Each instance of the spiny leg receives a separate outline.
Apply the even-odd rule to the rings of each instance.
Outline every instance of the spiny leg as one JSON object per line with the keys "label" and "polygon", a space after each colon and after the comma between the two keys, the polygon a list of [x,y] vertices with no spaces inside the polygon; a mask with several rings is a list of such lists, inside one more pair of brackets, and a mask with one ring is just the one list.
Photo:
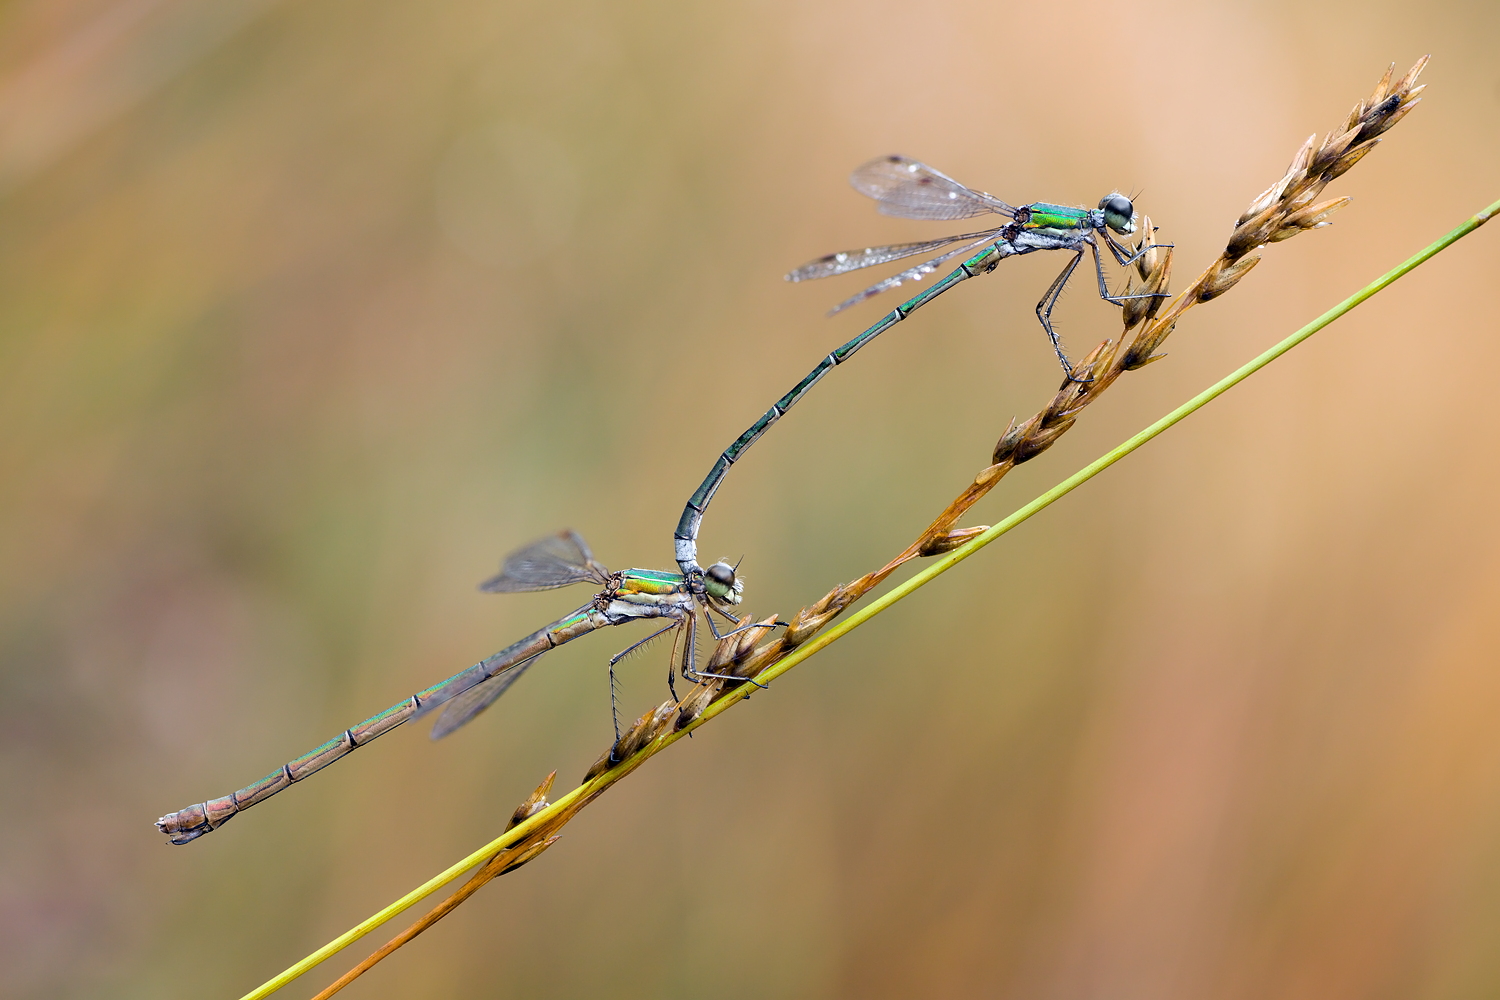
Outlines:
{"label": "spiny leg", "polygon": [[[779,621],[766,624],[755,622],[749,622],[721,635],[714,630],[715,638],[720,640],[734,636],[753,629],[760,628],[774,629],[779,627],[784,628],[789,627],[789,623]],[[712,621],[709,628],[713,631]]]}
{"label": "spiny leg", "polygon": [[[1103,300],[1118,305],[1122,305],[1129,300],[1144,298],[1170,298],[1170,293],[1163,291],[1118,296],[1109,294],[1103,272],[1101,259],[1095,243],[1091,241],[1093,250],[1100,295]],[[1107,247],[1120,266],[1128,268],[1152,249],[1173,248],[1174,244],[1154,244],[1144,246],[1133,254],[1127,248],[1120,245],[1106,230],[1103,235]]]}
{"label": "spiny leg", "polygon": [[[684,679],[696,683],[698,678],[695,668],[696,652],[696,622],[697,616],[696,611],[689,611],[686,618],[681,623],[685,637],[681,669],[681,673]],[[675,703],[679,701],[673,681],[673,664],[669,663],[669,690]]]}
{"label": "spiny leg", "polygon": [[[762,684],[749,678],[730,674],[713,673],[706,671],[699,671],[695,669],[690,676],[684,669],[684,676],[696,683],[700,682],[704,679],[715,679],[727,681],[748,681],[762,689],[768,689],[768,685]],[[705,609],[704,617],[715,636],[721,640],[753,628],[772,628],[786,625],[778,622],[768,626],[755,623],[748,623],[720,636],[714,628],[711,617]],[[716,610],[711,605],[708,610]]]}
{"label": "spiny leg", "polygon": [[[612,718],[615,735],[615,742],[618,743],[621,737],[618,719],[617,698],[617,681],[614,669],[615,665],[635,650],[648,643],[666,632],[678,627],[679,623],[673,622],[642,639],[632,644],[625,649],[611,657],[608,662],[610,686]],[[672,682],[669,674],[669,687]]]}
{"label": "spiny leg", "polygon": [[632,644],[612,657],[609,662],[611,666],[617,663],[635,650],[648,643],[668,631],[677,627],[678,623],[674,621],[646,637]]}
{"label": "spiny leg", "polygon": [[1107,229],[1100,231],[1112,255],[1120,266],[1125,267],[1135,262],[1147,252],[1153,249],[1169,249],[1174,248],[1175,244],[1152,244],[1143,246],[1133,253],[1116,239]]}
{"label": "spiny leg", "polygon": [[1051,323],[1051,314],[1063,289],[1082,258],[1084,252],[1083,247],[1078,247],[1072,260],[1067,263],[1062,271],[1053,282],[1037,305],[1036,313],[1055,351],[1068,379],[1072,381],[1072,366],[1061,346],[1060,340]]}
{"label": "spiny leg", "polygon": [[[741,624],[741,619],[711,604],[705,604],[705,618],[711,632],[716,640],[721,640],[741,633],[750,629],[761,627],[769,628],[788,627],[785,622],[776,622],[769,625],[761,625],[757,623],[751,623]],[[719,633],[709,612],[717,613],[736,625],[737,627],[726,633]]]}
{"label": "spiny leg", "polygon": [[614,733],[614,743],[611,750],[611,756],[613,756],[613,746],[619,744],[621,736],[618,718],[618,704],[617,681],[614,669],[614,661],[611,660],[608,668],[612,722]]}
{"label": "spiny leg", "polygon": [[[741,626],[741,619],[709,602],[704,602],[705,618],[711,632],[717,641],[725,637],[718,632],[714,624],[711,612],[717,613],[736,626]],[[735,634],[733,631],[726,634]],[[739,631],[738,627],[735,631]]]}

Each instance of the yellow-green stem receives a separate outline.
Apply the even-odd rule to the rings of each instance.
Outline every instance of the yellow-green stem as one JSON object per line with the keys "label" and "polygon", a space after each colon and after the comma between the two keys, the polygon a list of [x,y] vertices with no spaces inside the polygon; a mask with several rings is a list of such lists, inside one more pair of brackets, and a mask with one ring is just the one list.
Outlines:
{"label": "yellow-green stem", "polygon": [[[1342,302],[1267,351],[974,538],[944,556],[862,608],[837,622],[756,676],[761,684],[771,681],[926,584],[1109,467],[1284,354],[1418,266],[1500,213],[1499,199],[1426,248]],[[246,995],[242,1000],[257,1000],[267,996],[519,839],[559,810],[586,796],[593,797],[651,757],[750,694],[754,686],[745,685],[717,699],[697,720],[680,731],[659,738],[620,765],[569,792],[547,808],[386,907]]]}

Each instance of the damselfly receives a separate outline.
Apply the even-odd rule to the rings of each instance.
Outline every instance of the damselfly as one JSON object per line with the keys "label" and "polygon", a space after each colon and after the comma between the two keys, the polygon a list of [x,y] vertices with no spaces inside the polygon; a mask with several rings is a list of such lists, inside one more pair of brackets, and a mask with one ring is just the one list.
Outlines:
{"label": "damselfly", "polygon": [[952,247],[937,256],[882,281],[835,306],[830,315],[909,281],[919,280],[956,256],[973,253],[946,277],[900,305],[857,336],[832,352],[723,452],[685,508],[674,535],[675,557],[690,586],[698,586],[704,572],[696,563],[696,542],[704,512],[734,461],[824,376],[890,327],[962,281],[992,271],[1003,259],[1044,250],[1070,251],[1073,255],[1036,306],[1036,313],[1069,380],[1073,370],[1051,321],[1055,304],[1086,251],[1093,252],[1100,298],[1117,305],[1142,295],[1111,295],[1107,286],[1099,247],[1101,242],[1121,267],[1134,262],[1147,247],[1132,252],[1114,237],[1136,232],[1133,203],[1118,191],[1105,196],[1094,210],[1038,202],[1016,208],[986,193],[970,189],[937,170],[907,157],[893,155],[870,161],[853,172],[849,181],[859,192],[875,199],[882,214],[924,220],[954,220],[994,214],[1008,221],[994,228],[931,240],[866,248],[825,255],[787,274],[786,279],[795,282],[831,276]]}
{"label": "damselfly", "polygon": [[1002,240],[1012,245],[1009,257],[1041,250],[1068,250],[1074,254],[1037,305],[1036,313],[1066,373],[1072,369],[1050,319],[1054,306],[1086,250],[1092,251],[1101,299],[1119,305],[1133,296],[1112,296],[1106,284],[1099,247],[1101,240],[1118,263],[1125,266],[1136,258],[1113,234],[1128,235],[1136,231],[1132,200],[1117,192],[1104,196],[1093,210],[1042,203],[1014,207],[987,193],[970,189],[935,169],[904,156],[887,156],[867,163],[853,172],[850,180],[855,189],[879,202],[878,211],[885,215],[924,220],[955,220],[995,213],[1011,221],[991,229],[930,240],[866,248],[825,255],[786,274],[786,280],[796,282],[832,276],[922,254],[959,244],[938,256],[883,280],[835,306],[828,315],[834,315],[877,294],[936,271],[943,263],[982,244]]}
{"label": "damselfly", "polygon": [[[221,826],[232,817],[408,721],[443,707],[431,733],[437,740],[467,723],[491,704],[547,651],[592,631],[639,620],[665,619],[666,625],[609,660],[612,709],[614,705],[614,665],[629,652],[670,630],[677,632],[668,678],[670,688],[677,669],[690,681],[722,676],[699,671],[696,665],[697,619],[701,614],[715,638],[723,638],[710,616],[716,613],[738,627],[739,621],[728,609],[741,601],[742,585],[733,566],[720,562],[700,573],[700,588],[689,588],[683,575],[635,568],[613,574],[596,561],[582,537],[567,530],[517,551],[506,558],[501,573],[480,585],[483,591],[502,593],[547,590],[589,581],[603,588],[583,606],[460,673],[376,715],[239,791],[163,816],[155,825],[176,844],[185,844]],[[615,711],[615,736],[619,740],[618,715]]]}

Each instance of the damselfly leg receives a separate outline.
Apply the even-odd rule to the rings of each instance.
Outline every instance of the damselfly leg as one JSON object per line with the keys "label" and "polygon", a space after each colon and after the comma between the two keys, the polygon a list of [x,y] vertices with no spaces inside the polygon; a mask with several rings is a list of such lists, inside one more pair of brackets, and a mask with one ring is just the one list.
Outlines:
{"label": "damselfly leg", "polygon": [[1052,283],[1036,307],[1036,314],[1047,335],[1062,366],[1068,380],[1073,380],[1071,364],[1062,347],[1060,339],[1051,322],[1052,311],[1067,283],[1083,256],[1084,250],[1080,247]]}
{"label": "damselfly leg", "polygon": [[[1096,239],[1091,239],[1077,251],[1037,304],[1036,313],[1064,369],[1066,381],[1085,383],[1093,380],[1076,378],[1072,375],[1073,367],[1062,346],[1051,320],[1053,310],[1063,290],[1081,259],[1086,247],[1092,254],[1096,269],[1099,296],[1104,301],[1121,306],[1128,301],[1144,298],[1169,297],[1167,292],[1153,292],[1125,295],[1116,295],[1109,292]],[[1120,245],[1111,237],[1106,229],[1102,236],[1111,254],[1120,266],[1129,267],[1152,249],[1169,248],[1173,245],[1150,244],[1131,254],[1128,248]]]}
{"label": "damselfly leg", "polygon": [[[612,719],[616,744],[621,738],[618,715],[618,687],[615,665],[632,653],[667,632],[681,627],[681,622],[673,621],[614,655],[608,661],[608,668]],[[669,689],[672,682],[672,673],[669,665]],[[675,691],[672,696],[676,701]]]}

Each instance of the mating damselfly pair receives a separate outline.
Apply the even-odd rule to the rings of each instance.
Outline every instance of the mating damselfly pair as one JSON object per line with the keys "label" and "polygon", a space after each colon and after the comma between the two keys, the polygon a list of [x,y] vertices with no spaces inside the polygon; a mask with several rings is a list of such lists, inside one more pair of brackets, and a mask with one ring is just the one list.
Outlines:
{"label": "mating damselfly pair", "polygon": [[[592,631],[640,620],[658,621],[662,627],[609,660],[612,701],[614,665],[633,649],[667,632],[675,632],[667,679],[676,700],[673,678],[741,680],[705,673],[697,667],[698,622],[701,616],[716,639],[735,633],[741,621],[729,610],[741,602],[743,586],[735,567],[721,561],[704,569],[697,564],[697,540],[704,512],[733,463],[825,375],[894,324],[966,279],[993,271],[1003,259],[1043,251],[1067,250],[1073,255],[1038,303],[1035,312],[1069,379],[1075,376],[1050,319],[1055,303],[1086,252],[1093,253],[1100,298],[1117,305],[1137,296],[1110,294],[1106,282],[1099,244],[1122,266],[1132,263],[1145,248],[1133,252],[1114,237],[1135,232],[1134,207],[1125,195],[1110,193],[1092,210],[1038,202],[1017,207],[964,185],[916,160],[890,155],[863,165],[850,178],[856,189],[877,201],[882,214],[923,220],[956,220],[996,214],[1007,221],[993,228],[936,239],[830,254],[788,273],[792,282],[831,276],[941,250],[938,255],[882,281],[835,307],[833,313],[938,270],[947,260],[969,253],[956,269],[829,354],[723,452],[685,507],[673,537],[679,572],[632,569],[613,574],[596,561],[581,537],[570,531],[529,545],[508,557],[500,574],[480,586],[489,593],[535,591],[589,582],[602,588],[586,604],[471,667],[375,715],[239,791],[163,816],[156,824],[176,844],[185,844],[217,828],[235,815],[406,722],[442,709],[431,734],[435,740],[462,726],[489,706],[547,651]],[[731,626],[723,633],[713,623],[716,614]],[[619,740],[618,712],[614,709],[615,735]]]}

